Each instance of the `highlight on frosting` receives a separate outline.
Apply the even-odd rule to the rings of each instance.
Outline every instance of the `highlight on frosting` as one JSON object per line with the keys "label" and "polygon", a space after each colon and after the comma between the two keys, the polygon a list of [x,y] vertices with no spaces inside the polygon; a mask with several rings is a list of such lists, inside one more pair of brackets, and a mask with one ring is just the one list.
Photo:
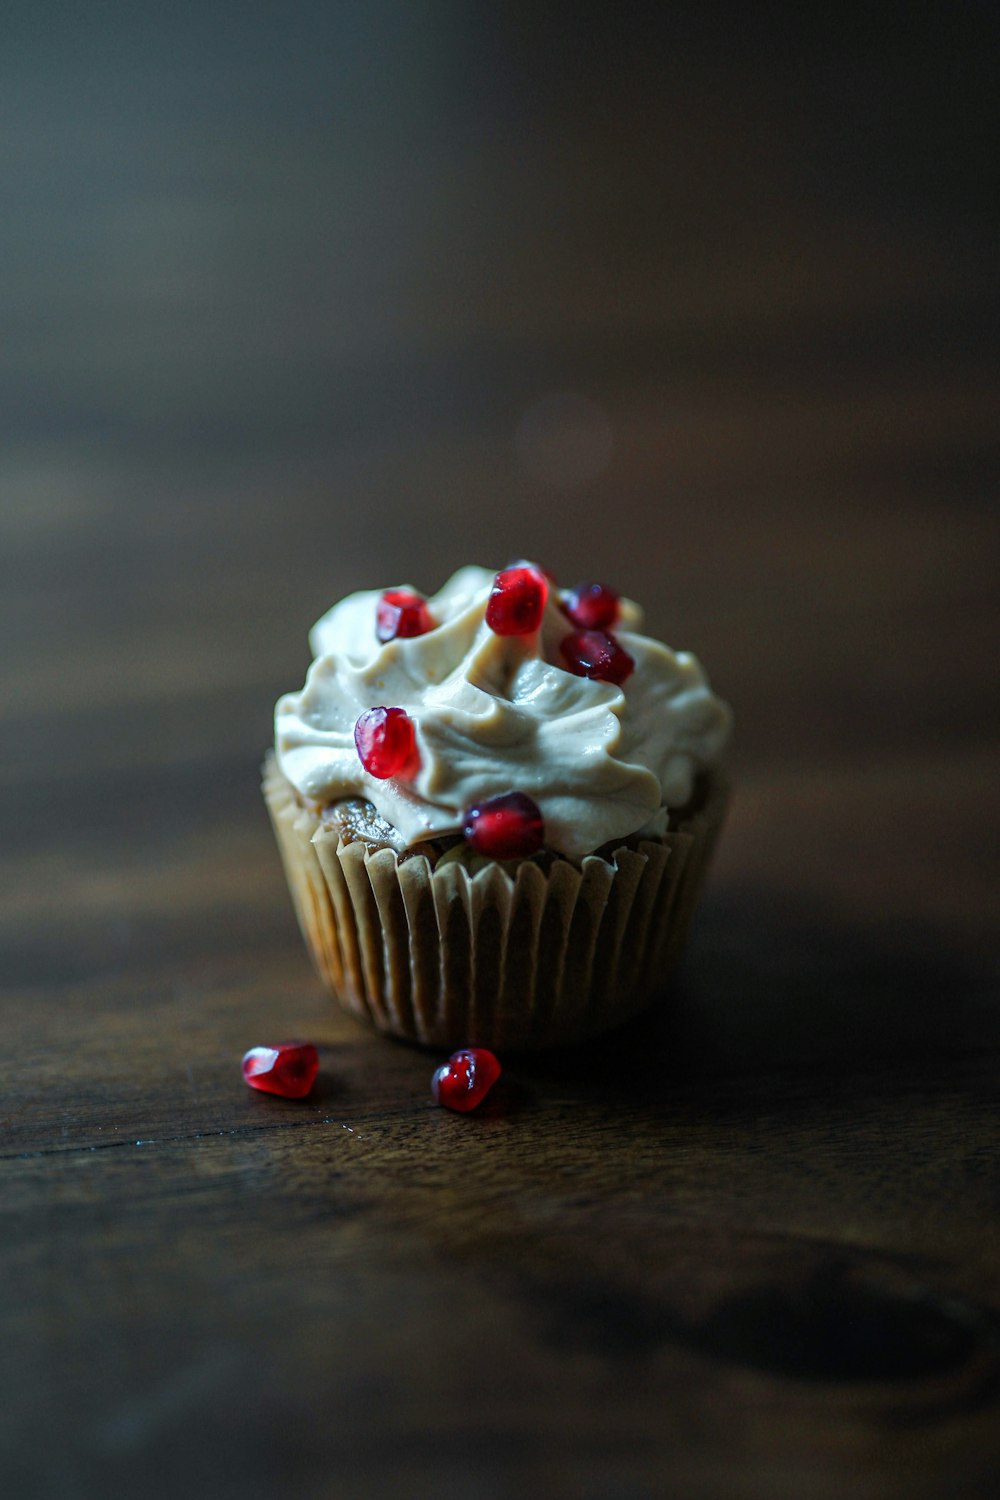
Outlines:
{"label": "highlight on frosting", "polygon": [[[586,609],[604,620],[604,629],[579,628],[591,615],[575,613],[574,598],[530,563],[509,570],[545,579],[539,599],[509,597],[503,610],[495,602],[500,575],[478,567],[463,567],[426,601],[411,587],[351,594],[321,618],[309,635],[314,658],[301,692],[285,694],[276,706],[276,753],[281,771],[304,798],[323,804],[355,797],[367,799],[392,829],[397,849],[443,835],[463,832],[469,810],[514,791],[533,802],[543,818],[545,846],[577,860],[610,841],[639,832],[662,833],[667,810],[688,803],[696,775],[716,762],[728,737],[731,717],[728,707],[713,694],[698,660],[641,634],[640,607],[610,592],[587,595]],[[365,770],[355,729],[376,708],[401,709],[415,736],[415,752],[399,759],[406,772],[387,776]],[[531,629],[502,634],[487,621],[518,619],[518,607]],[[403,625],[389,634],[392,610]]]}

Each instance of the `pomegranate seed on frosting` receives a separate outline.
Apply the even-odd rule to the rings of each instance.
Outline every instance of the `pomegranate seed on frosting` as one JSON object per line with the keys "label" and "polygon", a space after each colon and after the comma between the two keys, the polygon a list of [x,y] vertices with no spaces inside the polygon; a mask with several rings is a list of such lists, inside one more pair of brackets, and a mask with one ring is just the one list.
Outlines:
{"label": "pomegranate seed on frosting", "polygon": [[355,744],[360,761],[368,773],[379,780],[386,780],[393,777],[409,778],[416,774],[420,764],[413,721],[402,708],[377,706],[358,717],[354,732]]}
{"label": "pomegranate seed on frosting", "polygon": [[413,638],[427,633],[436,627],[423,596],[408,590],[387,590],[382,593],[376,608],[376,636],[380,642],[385,643],[396,638]]}
{"label": "pomegranate seed on frosting", "polygon": [[608,586],[594,582],[578,584],[563,600],[563,610],[573,622],[583,630],[607,630],[616,623],[620,613],[619,594]]}
{"label": "pomegranate seed on frosting", "polygon": [[635,662],[613,636],[599,630],[580,630],[565,637],[561,642],[560,650],[568,669],[576,675],[619,685],[623,684],[634,670]]}
{"label": "pomegranate seed on frosting", "polygon": [[486,607],[485,615],[486,623],[499,636],[529,635],[538,630],[543,616],[548,593],[548,585],[541,571],[530,565],[520,565],[503,570],[496,575]]}
{"label": "pomegranate seed on frosting", "polygon": [[559,585],[555,574],[549,569],[542,565],[525,559],[519,558],[508,563],[503,571],[508,571],[515,568],[525,568],[532,569],[542,575],[552,589],[558,589]]}
{"label": "pomegranate seed on frosting", "polygon": [[522,792],[513,791],[486,800],[468,810],[465,817],[464,836],[475,852],[500,860],[527,857],[539,851],[544,843],[544,825],[541,813],[533,800]]}

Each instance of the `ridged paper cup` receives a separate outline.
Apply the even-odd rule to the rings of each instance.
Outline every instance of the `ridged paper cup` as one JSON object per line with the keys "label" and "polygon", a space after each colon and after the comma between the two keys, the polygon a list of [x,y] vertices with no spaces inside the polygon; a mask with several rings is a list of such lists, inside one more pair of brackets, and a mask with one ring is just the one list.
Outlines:
{"label": "ridged paper cup", "polygon": [[728,791],[720,774],[709,775],[702,804],[674,832],[613,851],[609,858],[587,855],[579,866],[557,857],[548,870],[524,860],[512,872],[496,863],[472,875],[460,862],[446,861],[433,868],[425,855],[398,856],[391,848],[373,850],[362,840],[347,840],[303,804],[270,755],[264,767],[263,788],[302,931],[321,979],[346,1008],[381,1031],[413,1042],[445,1048],[479,1044],[495,1049],[536,1049],[576,1043],[620,1025],[642,1010],[662,987],[684,940],[725,812]]}

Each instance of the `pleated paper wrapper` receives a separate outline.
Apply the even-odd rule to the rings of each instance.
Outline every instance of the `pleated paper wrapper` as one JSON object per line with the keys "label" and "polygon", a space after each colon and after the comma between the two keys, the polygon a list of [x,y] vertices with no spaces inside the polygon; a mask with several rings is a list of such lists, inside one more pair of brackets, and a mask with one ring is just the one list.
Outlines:
{"label": "pleated paper wrapper", "polygon": [[384,1033],[439,1048],[481,1045],[497,1049],[534,1049],[572,1044],[617,1027],[642,1010],[662,988],[684,940],[725,812],[727,793],[722,776],[710,776],[704,804],[674,832],[603,857],[587,856],[579,866],[558,857],[547,870],[525,860],[510,873],[497,863],[474,874],[452,860],[433,868],[423,854],[400,859],[392,849],[373,850],[361,840],[348,841],[302,804],[270,755],[264,767],[263,788],[303,935],[322,981],[346,1008]]}

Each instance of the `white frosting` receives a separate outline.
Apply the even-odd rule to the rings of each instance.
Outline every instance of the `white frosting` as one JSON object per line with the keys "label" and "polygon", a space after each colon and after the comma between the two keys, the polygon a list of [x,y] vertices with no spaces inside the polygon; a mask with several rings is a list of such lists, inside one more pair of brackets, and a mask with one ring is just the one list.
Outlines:
{"label": "white frosting", "polygon": [[[636,664],[623,686],[576,676],[561,665],[560,642],[572,630],[551,589],[540,630],[531,636],[499,636],[485,623],[484,612],[495,574],[466,566],[426,603],[438,627],[421,636],[378,643],[374,626],[380,591],[356,592],[335,606],[315,624],[309,639],[315,656],[302,692],[283,695],[276,707],[276,751],[281,770],[304,797],[324,804],[345,797],[365,797],[400,833],[403,847],[438,835],[461,832],[466,809],[501,793],[518,790],[534,799],[545,821],[545,845],[576,860],[615,838],[663,827],[662,807],[680,807],[689,800],[695,774],[716,761],[728,736],[731,712],[712,692],[697,659],[637,633],[643,621],[638,606],[624,599],[614,635]],[[354,744],[357,717],[375,705],[401,707],[414,719],[421,765],[413,781],[376,779],[364,770]]]}

